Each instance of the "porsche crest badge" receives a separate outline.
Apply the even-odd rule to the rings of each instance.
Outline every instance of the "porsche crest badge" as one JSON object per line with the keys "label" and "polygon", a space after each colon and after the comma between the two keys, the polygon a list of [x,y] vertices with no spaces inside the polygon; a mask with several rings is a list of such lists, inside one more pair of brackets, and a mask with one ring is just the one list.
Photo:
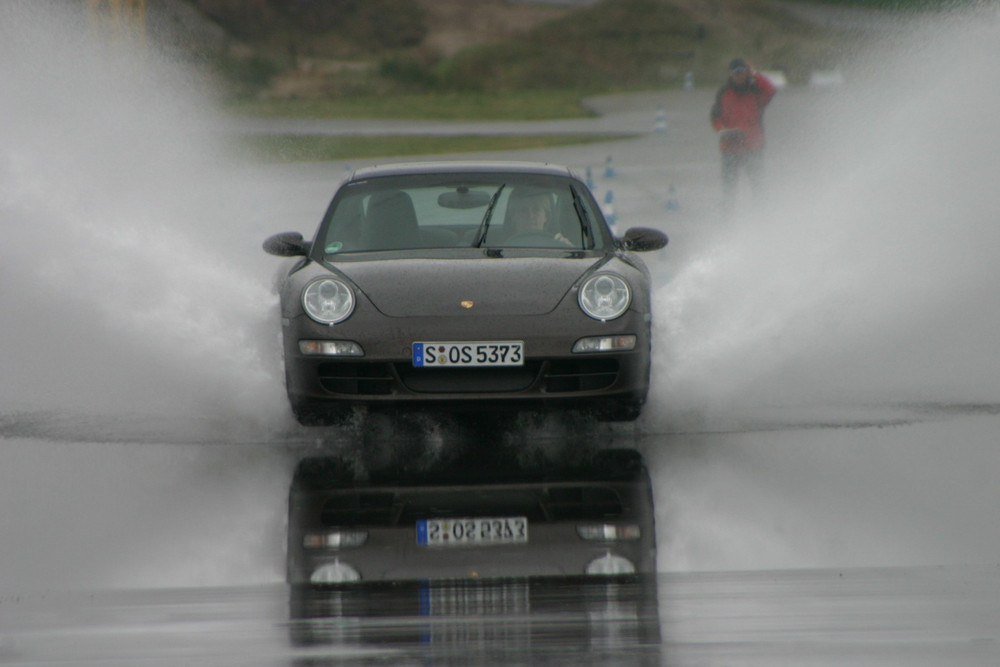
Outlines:
{"label": "porsche crest badge", "polygon": [[459,303],[463,309],[469,309],[473,308],[474,304],[475,303],[471,300],[463,300]]}

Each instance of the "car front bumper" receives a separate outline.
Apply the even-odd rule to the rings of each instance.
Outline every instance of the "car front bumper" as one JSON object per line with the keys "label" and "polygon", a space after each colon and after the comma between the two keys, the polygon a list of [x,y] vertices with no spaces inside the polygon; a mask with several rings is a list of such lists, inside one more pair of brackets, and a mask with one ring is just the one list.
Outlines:
{"label": "car front bumper", "polygon": [[[436,404],[453,409],[482,409],[487,401],[491,410],[583,408],[605,406],[609,399],[623,404],[641,406],[648,391],[650,355],[649,317],[641,312],[632,311],[612,322],[597,322],[581,314],[486,318],[472,322],[467,318],[381,318],[347,322],[333,327],[318,325],[302,315],[284,322],[284,348],[287,390],[292,403],[306,401],[389,407],[426,407]],[[412,365],[412,342],[507,341],[523,341],[525,358],[523,366],[422,368]],[[634,349],[606,352],[572,353],[573,346],[581,337],[635,335]],[[334,340],[356,342],[364,352],[363,356],[325,356],[301,354],[300,340]]]}

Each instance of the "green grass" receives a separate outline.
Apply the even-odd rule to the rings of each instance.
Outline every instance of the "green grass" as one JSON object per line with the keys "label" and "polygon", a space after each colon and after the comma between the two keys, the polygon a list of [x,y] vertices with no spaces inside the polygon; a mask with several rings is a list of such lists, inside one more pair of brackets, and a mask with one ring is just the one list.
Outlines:
{"label": "green grass", "polygon": [[238,138],[237,150],[263,162],[336,161],[351,159],[507,151],[584,144],[621,140],[628,135],[606,134],[544,134],[540,135],[475,135],[453,136],[411,135],[360,136],[302,135],[249,135]]}
{"label": "green grass", "polygon": [[593,115],[582,106],[580,91],[522,91],[505,94],[492,94],[476,92],[436,92],[384,95],[358,95],[333,98],[232,101],[227,106],[227,111],[235,115],[264,117],[301,118],[347,118],[415,119],[462,120],[534,120],[587,117]]}

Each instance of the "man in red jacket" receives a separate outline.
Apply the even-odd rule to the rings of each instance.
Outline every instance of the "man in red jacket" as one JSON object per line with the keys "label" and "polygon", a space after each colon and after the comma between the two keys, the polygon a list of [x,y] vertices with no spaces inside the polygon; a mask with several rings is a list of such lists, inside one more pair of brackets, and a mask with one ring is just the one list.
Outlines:
{"label": "man in red jacket", "polygon": [[762,196],[764,131],[762,123],[764,109],[776,93],[776,88],[768,78],[756,71],[743,59],[737,58],[730,62],[728,80],[719,90],[710,113],[711,124],[718,133],[722,160],[723,214],[729,216],[734,208],[740,170],[744,170],[751,185],[757,195]]}

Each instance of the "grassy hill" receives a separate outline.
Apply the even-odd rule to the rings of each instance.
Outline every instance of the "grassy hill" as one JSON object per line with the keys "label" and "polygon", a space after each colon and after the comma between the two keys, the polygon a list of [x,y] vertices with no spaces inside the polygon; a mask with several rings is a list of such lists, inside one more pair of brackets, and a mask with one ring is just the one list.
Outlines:
{"label": "grassy hill", "polygon": [[485,0],[346,0],[342,2],[290,2],[286,0],[188,0],[232,37],[239,48],[229,48],[217,55],[220,68],[243,96],[256,98],[323,99],[392,94],[574,90],[587,93],[677,86],[688,70],[700,81],[716,81],[726,62],[736,54],[748,57],[760,67],[784,69],[792,82],[804,79],[812,69],[832,67],[853,36],[823,29],[799,20],[768,0],[611,0],[575,5]]}

